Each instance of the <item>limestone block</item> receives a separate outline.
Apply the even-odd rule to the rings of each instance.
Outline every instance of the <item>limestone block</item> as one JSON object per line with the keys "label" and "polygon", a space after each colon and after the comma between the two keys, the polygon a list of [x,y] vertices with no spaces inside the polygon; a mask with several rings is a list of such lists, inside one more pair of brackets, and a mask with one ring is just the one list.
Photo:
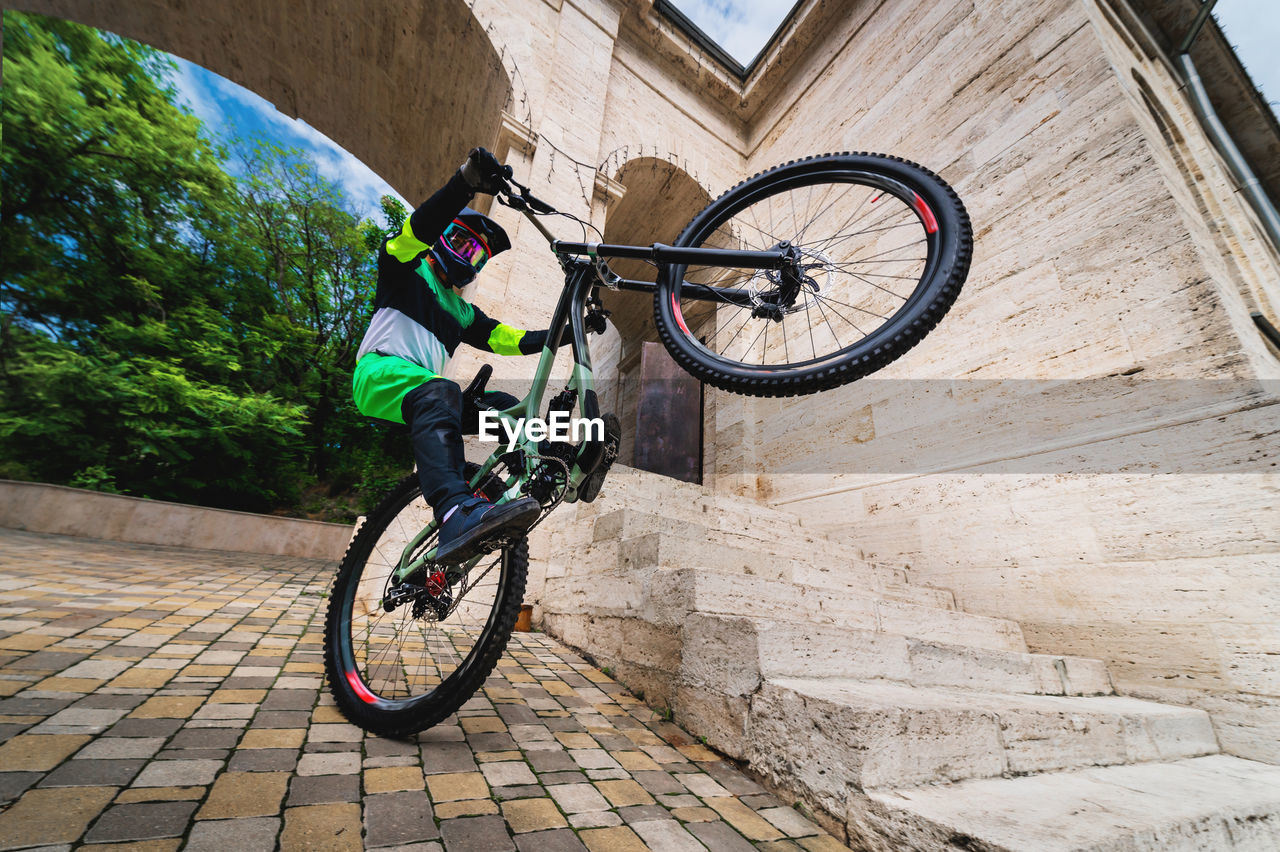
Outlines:
{"label": "limestone block", "polygon": [[682,726],[692,734],[705,737],[709,745],[732,758],[743,759],[747,756],[746,735],[750,707],[748,698],[701,689],[682,683],[674,692],[672,707]]}
{"label": "limestone block", "polygon": [[972,780],[952,785],[869,792],[870,800],[894,813],[891,822],[899,827],[920,821],[941,833],[966,836],[975,848],[1066,850],[1071,849],[1117,850],[1268,849],[1280,842],[1280,776],[1276,768],[1218,755],[1169,763],[1100,768],[1016,778]]}
{"label": "limestone block", "polygon": [[923,691],[906,687],[838,681],[808,681],[781,679],[766,683],[752,703],[748,742],[749,759],[767,775],[791,776],[828,806],[843,805],[846,782],[862,788],[998,775],[1006,770],[1005,755],[1000,742],[996,713],[952,701],[931,700]]}

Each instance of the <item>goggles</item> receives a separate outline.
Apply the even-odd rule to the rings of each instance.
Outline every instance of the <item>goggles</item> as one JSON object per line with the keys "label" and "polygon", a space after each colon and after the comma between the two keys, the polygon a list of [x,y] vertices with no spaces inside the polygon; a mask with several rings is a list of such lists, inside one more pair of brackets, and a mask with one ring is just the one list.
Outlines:
{"label": "goggles", "polygon": [[455,219],[445,231],[442,237],[444,244],[448,251],[460,260],[478,271],[484,266],[490,255],[489,249],[483,238],[459,221]]}

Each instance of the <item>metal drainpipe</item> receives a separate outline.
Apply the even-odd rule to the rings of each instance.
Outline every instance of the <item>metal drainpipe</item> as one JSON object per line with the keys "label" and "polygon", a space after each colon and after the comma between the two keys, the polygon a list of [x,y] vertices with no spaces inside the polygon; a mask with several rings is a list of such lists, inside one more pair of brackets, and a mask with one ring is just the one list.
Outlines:
{"label": "metal drainpipe", "polygon": [[1280,251],[1280,215],[1217,115],[1189,53],[1191,46],[1217,0],[1206,0],[1180,47],[1181,51],[1173,60],[1182,73],[1198,116],[1241,187],[1276,249]]}

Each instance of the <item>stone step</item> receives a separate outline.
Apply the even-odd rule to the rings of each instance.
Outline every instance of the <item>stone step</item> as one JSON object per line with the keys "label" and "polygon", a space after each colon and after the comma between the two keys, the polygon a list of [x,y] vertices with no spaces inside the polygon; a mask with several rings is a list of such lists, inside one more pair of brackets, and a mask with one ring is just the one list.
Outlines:
{"label": "stone step", "polygon": [[851,800],[849,826],[865,826],[869,848],[950,849],[954,838],[963,837],[968,849],[1116,852],[1178,852],[1194,850],[1280,850],[1280,768],[1221,754],[1169,762],[1083,769],[1023,777],[970,780],[952,784],[868,791],[869,803]]}
{"label": "stone step", "polygon": [[700,568],[681,570],[691,589],[689,611],[838,625],[847,628],[879,632],[997,651],[1027,652],[1027,647],[1020,626],[1013,621],[882,599],[874,591],[858,595]]}
{"label": "stone step", "polygon": [[800,516],[787,510],[774,508],[750,498],[706,492],[701,485],[686,483],[667,477],[619,465],[612,468],[601,496],[593,504],[575,504],[581,517],[604,514],[624,508],[670,517],[678,516],[718,530],[738,530],[744,533],[764,536],[812,535],[840,545],[851,552],[859,553],[856,539],[851,535],[808,527]]}
{"label": "stone step", "polygon": [[1028,652],[1020,627],[1012,621],[886,599],[882,593],[872,590],[830,590],[704,568],[667,568],[646,549],[627,549],[629,542],[603,543],[589,550],[583,559],[590,560],[591,571],[582,575],[567,574],[565,566],[549,566],[545,584],[545,600],[554,602],[547,611],[560,613],[640,618],[654,624],[680,625],[689,613],[697,612],[829,624],[996,651]]}
{"label": "stone step", "polygon": [[752,698],[745,742],[748,760],[760,771],[799,782],[826,807],[842,803],[847,783],[860,788],[895,787],[1149,761],[1166,761],[1217,753],[1219,749],[1208,715],[1200,710],[1115,696],[1075,697],[1006,694],[839,679],[770,678]]}
{"label": "stone step", "polygon": [[704,529],[682,522],[672,522],[646,514],[623,510],[598,518],[596,536],[591,544],[552,554],[548,559],[553,563],[576,564],[592,571],[595,566],[613,561],[611,548],[616,547],[619,559],[629,567],[654,566],[677,568],[699,568],[825,589],[855,597],[863,597],[872,592],[880,599],[944,609],[955,609],[954,596],[947,590],[907,584],[903,572],[862,563],[844,563],[829,557],[818,547],[791,557],[781,557],[716,539]]}
{"label": "stone step", "polygon": [[884,680],[919,686],[940,686],[996,692],[1054,695],[1098,695],[1114,693],[1104,664],[1097,660],[975,648],[838,625],[815,624],[811,622],[694,613],[683,622],[681,681],[708,692],[728,696],[748,696],[769,678],[843,678],[861,680]]}
{"label": "stone step", "polygon": [[872,566],[863,559],[858,551],[847,549],[818,532],[798,528],[782,530],[757,529],[749,516],[727,526],[717,526],[708,519],[694,513],[671,516],[634,507],[626,507],[599,515],[593,521],[593,539],[598,541],[610,538],[632,538],[651,533],[659,533],[701,543],[713,547],[726,546],[735,550],[752,554],[758,559],[769,558],[780,564],[795,562],[810,567],[816,576],[845,573],[846,569],[861,570],[893,580],[905,580],[904,572]]}

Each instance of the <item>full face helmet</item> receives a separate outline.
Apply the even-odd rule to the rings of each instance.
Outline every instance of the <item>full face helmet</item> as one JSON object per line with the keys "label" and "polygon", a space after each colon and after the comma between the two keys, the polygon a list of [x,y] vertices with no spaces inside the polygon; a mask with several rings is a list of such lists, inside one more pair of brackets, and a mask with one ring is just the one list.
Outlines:
{"label": "full face helmet", "polygon": [[490,257],[510,247],[510,241],[504,230],[494,220],[467,206],[451,223],[430,251],[430,257],[438,273],[451,287],[462,288],[471,282]]}

